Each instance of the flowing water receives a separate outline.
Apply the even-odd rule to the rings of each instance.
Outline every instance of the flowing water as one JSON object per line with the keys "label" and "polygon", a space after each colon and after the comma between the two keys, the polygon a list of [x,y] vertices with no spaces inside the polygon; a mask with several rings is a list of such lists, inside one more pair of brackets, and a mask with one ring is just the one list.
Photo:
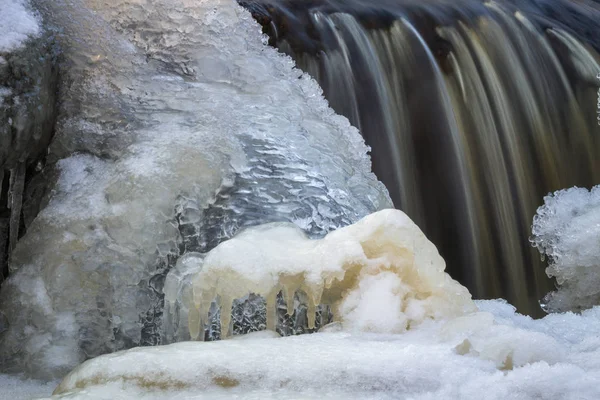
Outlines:
{"label": "flowing water", "polygon": [[529,242],[531,220],[545,193],[572,186],[589,187],[600,181],[600,129],[596,116],[597,75],[600,71],[600,3],[592,1],[530,1],[481,2],[477,1],[333,1],[256,0],[243,2],[270,37],[270,43],[293,57],[298,65],[317,79],[332,107],[356,125],[371,148],[374,172],[385,183],[396,206],[406,212],[439,247],[452,275],[468,287],[476,298],[506,298],[523,312],[540,314],[539,300],[552,284],[544,274],[544,265]]}

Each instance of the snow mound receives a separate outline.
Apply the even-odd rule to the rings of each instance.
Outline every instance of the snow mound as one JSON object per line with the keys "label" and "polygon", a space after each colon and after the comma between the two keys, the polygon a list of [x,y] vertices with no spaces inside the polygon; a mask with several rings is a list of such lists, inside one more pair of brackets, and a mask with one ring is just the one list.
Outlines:
{"label": "snow mound", "polygon": [[[353,224],[330,233],[322,239],[312,240],[299,228],[291,224],[270,224],[247,229],[233,238],[220,244],[203,258],[196,258],[195,274],[185,275],[192,280],[193,304],[189,313],[189,327],[192,340],[201,337],[213,301],[216,297],[221,307],[221,332],[227,334],[230,330],[230,320],[233,301],[252,293],[266,298],[267,318],[266,325],[268,329],[275,330],[277,294],[282,291],[290,316],[294,309],[294,295],[301,290],[308,298],[308,328],[314,328],[318,304],[330,305],[335,319],[341,321],[346,329],[386,333],[402,332],[426,320],[452,318],[475,310],[469,291],[444,273],[445,264],[435,247],[415,224],[401,211],[390,209],[374,213]],[[176,285],[172,286],[168,285],[167,291],[184,292]],[[178,297],[167,294],[167,301]]]}
{"label": "snow mound", "polygon": [[[484,301],[476,303],[483,311],[470,314],[448,321],[431,320],[401,334],[380,334],[353,332],[324,333],[278,338],[253,334],[243,340],[227,340],[215,342],[188,342],[153,348],[141,348],[99,357],[83,364],[68,375],[55,391],[55,399],[109,399],[116,398],[157,399],[166,398],[215,399],[239,398],[252,399],[300,399],[305,398],[342,399],[472,399],[484,397],[491,400],[515,399],[519,400],[548,399],[597,399],[600,393],[597,383],[600,378],[600,341],[595,330],[599,322],[600,307],[580,315],[555,314],[538,321],[515,313],[514,308],[502,301]],[[577,335],[567,338],[563,329],[576,329]],[[466,350],[465,341],[473,345]]]}
{"label": "snow mound", "polygon": [[558,191],[545,197],[543,206],[539,207],[533,221],[531,242],[543,256],[547,256],[549,265],[546,271],[547,275],[555,278],[559,287],[557,291],[548,294],[543,301],[544,308],[549,312],[578,311],[600,304],[600,185],[589,190],[582,188],[572,188]]}
{"label": "snow mound", "polygon": [[13,51],[19,48],[28,38],[39,35],[41,30],[39,22],[36,16],[30,10],[26,1],[22,0],[0,0],[0,36],[0,53],[9,52]]}

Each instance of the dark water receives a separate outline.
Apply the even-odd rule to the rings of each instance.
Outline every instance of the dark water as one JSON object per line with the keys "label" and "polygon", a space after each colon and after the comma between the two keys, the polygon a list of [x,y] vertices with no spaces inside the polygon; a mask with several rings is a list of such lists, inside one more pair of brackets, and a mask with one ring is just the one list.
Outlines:
{"label": "dark water", "polygon": [[600,132],[596,111],[600,66],[600,3],[593,1],[506,1],[498,2],[427,0],[396,1],[344,0],[316,1],[298,0],[257,0],[240,2],[260,21],[272,44],[295,59],[299,67],[317,79],[332,107],[357,126],[372,149],[373,170],[388,188],[396,206],[408,213],[436,244],[447,261],[450,274],[467,286],[477,298],[506,298],[523,312],[540,315],[539,300],[553,285],[544,274],[544,266],[528,241],[533,214],[547,192],[573,186],[590,186],[600,182]]}

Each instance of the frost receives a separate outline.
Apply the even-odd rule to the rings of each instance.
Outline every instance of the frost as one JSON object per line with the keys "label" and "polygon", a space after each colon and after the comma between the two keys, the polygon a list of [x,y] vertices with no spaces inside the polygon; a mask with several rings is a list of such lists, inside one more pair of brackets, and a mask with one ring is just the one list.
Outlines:
{"label": "frost", "polygon": [[548,294],[543,301],[545,308],[551,312],[572,310],[577,311],[600,304],[600,185],[589,190],[582,188],[573,188],[558,191],[544,198],[545,204],[538,209],[533,221],[531,242],[543,256],[547,256],[549,265],[546,271],[549,276],[555,278],[559,286],[557,291]]}
{"label": "frost", "polygon": [[[163,334],[163,290],[166,275],[186,254],[205,253],[246,227],[272,222],[294,223],[313,237],[321,237],[335,229],[352,223],[375,210],[392,206],[386,191],[371,172],[367,149],[358,131],[329,108],[316,82],[295,68],[291,60],[265,45],[258,24],[232,0],[139,2],[120,0],[112,2],[44,0],[44,16],[50,25],[61,26],[56,38],[64,52],[59,118],[44,173],[50,183],[41,211],[15,249],[10,260],[11,277],[0,290],[0,311],[8,318],[8,329],[0,340],[0,368],[49,378],[61,376],[86,358],[139,345],[156,345],[168,340]],[[255,304],[251,301],[241,305],[236,315],[245,322]],[[33,285],[45,298],[30,295]]]}
{"label": "frost", "polygon": [[27,2],[23,0],[0,0],[0,53],[13,51],[19,48],[29,37],[39,35],[40,31],[39,21],[28,8]]}
{"label": "frost", "polygon": [[290,316],[294,309],[294,295],[300,291],[307,295],[308,328],[314,328],[317,305],[324,304],[331,306],[334,317],[350,329],[386,333],[402,332],[428,319],[439,319],[455,317],[474,310],[468,291],[444,272],[445,264],[435,247],[402,211],[389,209],[370,215],[353,225],[336,230],[320,240],[311,240],[296,226],[273,224],[248,229],[213,249],[195,269],[199,271],[192,279],[193,306],[189,314],[189,328],[192,339],[198,339],[215,298],[219,299],[222,333],[229,333],[231,309],[234,300],[252,293],[266,298],[267,328],[275,331],[277,294],[281,291],[287,305],[287,312]]}

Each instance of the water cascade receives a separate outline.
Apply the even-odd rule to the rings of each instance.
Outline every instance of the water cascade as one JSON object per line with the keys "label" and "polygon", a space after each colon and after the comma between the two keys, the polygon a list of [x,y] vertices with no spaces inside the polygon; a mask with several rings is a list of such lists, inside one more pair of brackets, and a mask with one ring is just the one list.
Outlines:
{"label": "water cascade", "polygon": [[358,127],[372,151],[374,173],[385,183],[396,206],[406,212],[437,246],[449,265],[449,272],[479,298],[506,298],[524,312],[539,315],[539,301],[551,286],[537,252],[529,244],[530,223],[542,195],[569,186],[589,187],[600,181],[600,130],[596,116],[596,76],[600,70],[600,6],[595,2],[479,1],[335,1],[252,0],[243,2],[270,37],[270,43],[289,55],[321,85],[331,106]]}

